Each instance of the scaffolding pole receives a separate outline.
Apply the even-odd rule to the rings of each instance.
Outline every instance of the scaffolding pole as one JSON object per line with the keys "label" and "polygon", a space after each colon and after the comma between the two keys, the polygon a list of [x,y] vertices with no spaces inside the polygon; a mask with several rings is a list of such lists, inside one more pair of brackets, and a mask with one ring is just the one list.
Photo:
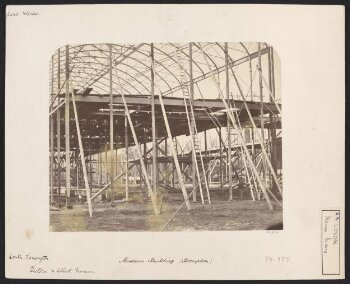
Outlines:
{"label": "scaffolding pole", "polygon": [[264,196],[270,210],[273,210],[273,206],[271,202],[270,198],[265,187],[262,182],[255,166],[252,160],[248,149],[241,134],[238,130],[234,117],[233,117],[228,105],[216,80],[205,54],[201,46],[201,44],[199,44],[200,49],[202,52],[203,57],[210,71],[212,80],[215,84],[216,87],[225,107],[233,125],[238,135],[240,141],[247,155],[249,162],[250,163],[259,184],[264,194]]}
{"label": "scaffolding pole", "polygon": [[[90,196],[92,196],[92,161],[91,144],[91,135],[89,135],[88,138],[89,142],[88,140],[88,144],[89,150],[88,148],[89,162],[89,184],[91,185],[90,190]],[[77,181],[79,180],[79,176],[77,174]],[[79,187],[78,185],[78,181],[77,183],[77,187]]]}
{"label": "scaffolding pole", "polygon": [[[154,73],[152,68],[150,68],[151,70],[151,109],[152,131],[152,182],[152,186],[154,194],[156,194],[158,190],[158,166],[157,159],[158,153],[156,143],[156,137],[157,133],[156,129],[155,108],[155,104],[154,83]],[[153,44],[152,42],[150,46],[151,48],[151,64],[154,64],[154,53]]]}
{"label": "scaffolding pole", "polygon": [[[87,199],[89,213],[90,219],[92,216],[92,208],[90,190],[89,183],[86,166],[85,160],[84,151],[82,144],[82,140],[80,131],[79,120],[74,97],[73,88],[72,89],[72,102],[74,111],[76,127],[77,131],[78,140],[80,155],[84,178],[85,187]],[[79,179],[79,176],[77,176],[77,179]]]}
{"label": "scaffolding pole", "polygon": [[[226,86],[226,94],[227,104],[231,107],[230,101],[229,84],[229,73],[228,66],[229,62],[228,57],[228,45],[229,44],[225,43],[225,66]],[[228,143],[227,151],[228,161],[230,161],[231,161],[231,129],[230,120],[228,116],[227,117],[227,145]],[[232,166],[231,162],[229,162],[228,165],[228,173],[229,193],[229,201],[233,200],[232,179]]]}
{"label": "scaffolding pole", "polygon": [[[240,147],[241,148],[239,153],[243,161],[244,167],[248,181],[251,195],[252,196],[252,200],[255,201],[255,198],[251,182],[250,178],[246,161],[246,156],[242,148],[242,144]],[[235,113],[236,115],[237,120],[239,129],[242,134],[243,132],[243,128],[241,126],[241,122],[240,124],[239,118],[237,113]]]}
{"label": "scaffolding pole", "polygon": [[[193,187],[194,189],[195,181],[193,183],[193,178],[197,176],[198,180],[200,180],[200,173],[197,158],[196,151],[198,147],[199,149],[199,144],[198,137],[193,109],[192,103],[193,99],[193,84],[192,86],[192,90],[188,93],[186,75],[181,56],[179,54],[181,48],[177,47],[177,63],[179,68],[180,82],[182,86],[183,98],[184,101],[190,136],[190,140],[192,148],[192,174],[195,173],[192,177]],[[202,204],[204,204],[204,198],[201,184],[199,184],[199,187]],[[190,49],[189,53],[190,61],[190,70],[191,68],[192,46]],[[203,159],[199,150],[200,160],[201,163],[204,170]],[[210,204],[210,201],[209,191],[207,187],[208,200]],[[189,104],[189,111],[187,103]],[[181,171],[184,172],[184,169]]]}
{"label": "scaffolding pole", "polygon": [[[188,211],[192,208],[188,199],[188,195],[185,187],[184,182],[182,175],[182,174],[175,149],[173,144],[171,142],[170,147],[171,145],[171,150],[174,160],[175,167],[177,172],[179,182]],[[156,82],[156,77],[155,79],[155,85],[158,89],[159,93],[159,100],[164,120],[168,137],[172,140],[173,140],[173,138],[168,121],[168,120],[162,96],[162,94]],[[152,68],[155,75],[156,75],[155,68],[153,62],[152,63]]]}
{"label": "scaffolding pole", "polygon": [[[208,157],[208,153],[207,140],[207,131],[204,131],[204,136],[205,156]],[[209,188],[208,176],[207,166],[208,168],[208,166],[206,161],[204,171],[205,173],[206,185],[207,183]]]}
{"label": "scaffolding pole", "polygon": [[219,163],[219,175],[220,186],[221,190],[223,187],[223,183],[222,168],[222,145],[223,147],[222,138],[222,129],[221,126],[219,129],[219,133],[218,134],[220,138],[219,139],[219,156],[220,154]]}
{"label": "scaffolding pole", "polygon": [[125,110],[133,137],[135,144],[139,157],[143,174],[144,174],[144,179],[147,185],[148,190],[150,195],[153,206],[154,211],[156,215],[160,215],[160,209],[156,204],[155,196],[152,189],[151,183],[150,183],[146,167],[144,162],[142,158],[142,154],[141,150],[133,124],[130,114],[128,106],[126,102],[123,88],[116,70],[116,76],[118,81],[119,89],[120,87],[120,92],[124,106]]}
{"label": "scaffolding pole", "polygon": [[[61,113],[60,108],[57,108],[57,157],[58,157],[57,162],[57,166],[58,186],[58,199],[57,204],[58,202],[58,207],[60,206],[61,192],[61,117],[60,119]],[[56,95],[58,95],[61,86],[60,85],[60,76],[61,72],[60,65],[60,49],[58,49],[58,57],[57,84],[57,90]]]}
{"label": "scaffolding pole", "polygon": [[[192,54],[192,43],[189,43],[189,65],[190,85],[190,100],[193,101],[194,97],[194,92],[193,77]],[[197,202],[197,190],[195,189],[196,181],[196,160],[196,155],[195,151],[193,151],[192,156],[192,185],[194,189],[192,199],[193,202]],[[193,131],[194,126],[192,120],[190,126]]]}
{"label": "scaffolding pole", "polygon": [[66,204],[67,208],[70,207],[70,186],[71,188],[70,179],[70,128],[69,130],[70,124],[69,126],[70,118],[70,108],[69,79],[70,76],[69,71],[69,45],[66,45],[65,50],[65,75],[66,79],[65,80],[66,89],[65,98],[65,143],[66,171]]}
{"label": "scaffolding pole", "polygon": [[57,201],[59,207],[60,205],[61,185],[61,156],[60,158],[61,150],[61,145],[60,141],[61,137],[60,124],[60,109],[58,109],[57,112],[57,174],[58,180],[57,178],[58,186],[58,194]]}
{"label": "scaffolding pole", "polygon": [[[270,101],[272,101],[275,105],[280,115],[282,116],[282,111],[278,103],[276,102],[275,97],[274,91],[272,86],[269,84],[273,84],[273,80],[270,80],[269,78],[269,83],[267,83],[260,69],[259,72],[264,83],[268,90],[269,95],[270,97]],[[271,60],[270,58],[269,62]],[[270,62],[269,65],[271,64]]]}
{"label": "scaffolding pole", "polygon": [[126,163],[126,170],[125,172],[126,176],[125,193],[125,201],[128,201],[129,197],[129,149],[128,132],[128,123],[127,116],[125,116],[125,145]]}
{"label": "scaffolding pole", "polygon": [[114,197],[114,145],[114,132],[113,123],[114,119],[113,114],[113,84],[112,73],[113,69],[112,60],[112,46],[110,43],[109,48],[109,95],[110,113],[109,118],[110,118],[109,122],[110,128],[110,168],[111,190],[111,205],[113,205]]}
{"label": "scaffolding pole", "polygon": [[[279,107],[275,100],[275,92],[274,69],[273,48],[271,47],[270,46],[268,55],[269,55],[269,86],[268,88],[270,96],[270,101],[273,101],[278,109],[281,117],[282,117],[281,109]],[[273,127],[270,128],[271,141],[270,142],[270,148],[271,162],[273,167],[275,171],[277,171],[276,152],[276,119],[271,113],[270,115],[270,123]],[[273,182],[272,187],[274,190],[277,186],[275,182]],[[263,76],[262,76],[265,83],[266,85],[266,82]]]}
{"label": "scaffolding pole", "polygon": [[[50,117],[50,204],[51,206],[54,202],[53,184],[54,176],[54,128],[53,130],[54,123],[54,119],[52,114]],[[54,66],[53,62],[54,60],[54,56],[52,56],[51,61],[51,97],[52,97],[54,89]]]}
{"label": "scaffolding pole", "polygon": [[[261,143],[263,148],[264,148],[265,142],[264,120],[264,104],[262,78],[262,74],[261,55],[261,45],[259,41],[258,46],[258,60],[259,80],[259,85],[260,105],[260,124],[261,136],[262,140]],[[262,162],[263,170],[263,172],[262,170],[264,181],[265,179],[266,162],[264,158],[263,159],[263,164]]]}
{"label": "scaffolding pole", "polygon": [[[240,95],[243,101],[244,105],[247,110],[247,112],[251,121],[253,128],[256,129],[257,133],[258,139],[260,143],[265,160],[267,163],[273,176],[279,191],[282,197],[282,190],[279,184],[278,179],[270,160],[267,154],[264,146],[263,139],[257,130],[257,128],[253,119],[251,115],[250,111],[248,107],[241,88],[236,76],[231,66],[231,71],[237,85],[239,92]],[[206,61],[209,68],[210,69],[211,69],[210,65],[209,65],[207,60],[206,57],[204,57]],[[261,58],[261,51],[257,53]],[[233,61],[231,57],[230,56],[229,58],[232,63]],[[221,92],[220,88],[218,88],[220,92],[221,94]],[[214,76],[214,81],[216,82],[215,78]],[[260,44],[259,46],[259,51],[260,49]]]}
{"label": "scaffolding pole", "polygon": [[[282,196],[282,190],[279,184],[277,176],[274,170],[270,160],[266,152],[265,147],[263,141],[263,137],[260,136],[258,132],[257,133],[258,139],[261,145],[262,152],[264,156],[264,161],[266,161],[268,165],[276,183],[280,193]],[[239,90],[239,94],[241,95],[244,105],[247,111],[249,117],[254,128],[255,129],[257,130],[257,128],[254,121],[252,117],[249,109],[247,105],[242,91],[239,83],[232,69],[233,76],[236,82],[237,86]]]}
{"label": "scaffolding pole", "polygon": [[[168,165],[167,161],[164,165],[165,171],[165,183],[167,187],[169,183],[169,174],[168,169]],[[164,140],[165,154],[164,154],[167,158],[168,154],[168,139],[167,136]]]}

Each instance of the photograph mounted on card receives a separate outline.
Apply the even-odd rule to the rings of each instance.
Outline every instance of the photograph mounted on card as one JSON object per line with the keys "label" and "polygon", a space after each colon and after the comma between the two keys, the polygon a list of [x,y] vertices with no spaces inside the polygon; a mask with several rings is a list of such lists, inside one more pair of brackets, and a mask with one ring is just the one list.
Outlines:
{"label": "photograph mounted on card", "polygon": [[119,231],[260,230],[283,229],[282,206],[282,131],[280,81],[280,68],[278,56],[269,44],[257,42],[245,43],[191,42],[190,43],[94,44],[68,45],[58,49],[51,57],[50,114],[50,231]]}
{"label": "photograph mounted on card", "polygon": [[307,5],[169,5],[126,4],[122,5],[9,5],[6,10],[5,173],[5,272],[7,278],[121,280],[184,279],[254,280],[299,279],[344,279],[345,145],[345,72],[344,7]]}

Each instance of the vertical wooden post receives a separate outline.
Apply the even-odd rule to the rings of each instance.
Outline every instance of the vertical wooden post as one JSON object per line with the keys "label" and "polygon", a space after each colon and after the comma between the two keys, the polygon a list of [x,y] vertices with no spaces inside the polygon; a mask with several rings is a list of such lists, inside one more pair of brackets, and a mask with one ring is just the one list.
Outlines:
{"label": "vertical wooden post", "polygon": [[[231,128],[229,116],[227,114],[227,144],[228,168],[228,174],[229,194],[229,201],[233,201],[232,182],[232,174],[231,153]],[[225,46],[225,65],[226,85],[226,97],[228,106],[231,107],[229,89],[229,73],[228,66],[229,62],[228,55],[228,44],[226,41]]]}
{"label": "vertical wooden post", "polygon": [[103,184],[102,183],[102,153],[100,153],[98,154],[99,158],[99,185]]}
{"label": "vertical wooden post", "polygon": [[[259,77],[259,81],[260,101],[260,111],[261,121],[260,125],[262,141],[262,147],[265,147],[264,119],[264,109],[263,94],[262,75],[261,55],[261,45],[259,41],[258,46],[258,63]],[[265,160],[263,157],[263,164],[262,162],[263,170],[263,175],[265,181],[265,173],[266,169]]]}
{"label": "vertical wooden post", "polygon": [[[125,99],[123,87],[117,74],[116,75],[116,79],[117,77],[119,87],[125,110],[125,114],[126,114],[128,119],[131,131],[136,147],[141,164],[142,170],[145,176],[145,180],[147,185],[148,191],[151,198],[152,203],[155,214],[159,214],[159,210],[156,205],[156,202],[154,193],[146,171],[145,165],[142,159],[142,157],[141,148],[139,143],[137,137],[130,114],[129,109],[127,103]],[[161,100],[160,98],[160,102],[162,102]]]}
{"label": "vertical wooden post", "polygon": [[[54,124],[53,119],[54,114],[53,112],[50,116],[50,204],[51,206],[54,202],[53,182],[54,178],[54,132],[53,128]],[[52,100],[54,89],[54,56],[52,56],[51,61],[51,92],[50,97],[52,102]]]}
{"label": "vertical wooden post", "polygon": [[[277,151],[276,142],[276,121],[272,114],[270,114],[270,121],[271,141],[271,148],[270,152],[271,156],[271,160],[272,166],[275,172],[277,172],[277,162],[276,155]],[[274,61],[273,54],[274,52],[272,47],[270,47],[269,50],[269,86],[271,91],[272,99],[270,96],[270,101],[274,100],[275,98],[275,86],[274,65]],[[271,177],[272,181],[272,187],[274,190],[277,186],[277,185]]]}
{"label": "vertical wooden post", "polygon": [[270,47],[271,64],[271,79],[272,95],[274,99],[275,97],[275,81],[274,64],[274,51],[273,47]]}
{"label": "vertical wooden post", "polygon": [[205,166],[204,173],[205,171],[205,177],[207,182],[206,183],[208,187],[208,192],[209,190],[209,186],[210,186],[209,184],[207,168],[209,167],[207,161],[208,155],[207,138],[207,132],[205,129],[204,134],[205,154],[205,158],[206,156],[204,163],[203,163]]}
{"label": "vertical wooden post", "polygon": [[[152,131],[152,182],[152,187],[154,194],[156,194],[158,186],[157,172],[158,172],[157,158],[158,150],[157,152],[156,137],[156,126],[155,113],[154,82],[154,75],[153,68],[149,68],[151,69],[151,109]],[[150,46],[151,48],[151,67],[154,63],[154,53],[153,44],[152,42]]]}
{"label": "vertical wooden post", "polygon": [[[183,195],[187,209],[190,210],[191,207],[188,196],[185,186],[184,181],[180,167],[179,160],[178,162],[177,152],[173,144],[171,144],[171,150],[175,164],[175,166],[177,171],[179,182]],[[172,135],[167,116],[163,100],[162,94],[160,90],[158,85],[157,85],[159,92],[159,101],[164,121],[166,130],[168,136],[172,139]],[[152,64],[152,69],[155,70],[154,64]]]}
{"label": "vertical wooden post", "polygon": [[103,169],[102,165],[103,167],[102,160],[102,152],[98,155],[100,155],[100,185],[103,184]]}
{"label": "vertical wooden post", "polygon": [[[117,175],[118,177],[118,137],[116,134],[116,137],[114,137],[116,141],[114,142],[115,146],[115,150],[113,152],[114,166],[115,164],[114,173],[114,179]],[[118,120],[116,118],[114,121],[115,125],[115,129],[117,129]],[[116,185],[115,187],[117,190],[118,182],[120,181],[116,180],[115,181]],[[113,201],[114,199],[114,194],[113,196]],[[116,133],[116,131],[113,132]]]}
{"label": "vertical wooden post", "polygon": [[[193,77],[192,54],[192,43],[189,43],[189,66],[190,86],[190,100],[191,100],[190,104],[193,104],[194,96],[194,88]],[[192,151],[192,187],[195,188],[196,186],[196,155],[195,151]],[[197,189],[194,189],[192,199],[193,197],[193,202],[197,202]],[[190,123],[191,131],[194,135],[195,132],[194,123],[191,119]],[[191,137],[192,140],[195,137]]]}
{"label": "vertical wooden post", "polygon": [[[272,48],[268,47],[268,85],[271,93],[273,94],[272,83],[272,70],[271,53],[271,49]],[[269,96],[269,101],[272,102],[271,96],[270,98]]]}
{"label": "vertical wooden post", "polygon": [[156,127],[155,129],[155,136],[156,142],[155,146],[156,150],[156,164],[155,171],[156,183],[157,191],[159,191],[159,165],[158,161],[159,151],[158,146],[159,148],[158,143],[158,131]]}
{"label": "vertical wooden post", "polygon": [[105,139],[104,152],[105,160],[104,158],[105,164],[105,182],[107,185],[109,176],[108,173],[108,150],[107,135],[107,131],[105,128]]}
{"label": "vertical wooden post", "polygon": [[[105,179],[107,185],[108,182],[108,154],[107,137],[107,133],[105,133]],[[106,192],[102,194],[102,201],[104,201],[107,197],[107,192]]]}
{"label": "vertical wooden post", "polygon": [[69,47],[70,46],[66,45],[65,52],[65,81],[66,86],[65,101],[65,144],[66,172],[66,206],[70,208],[70,186],[71,188],[70,179],[70,98],[69,89],[70,91],[69,84],[70,75],[69,68]]}
{"label": "vertical wooden post", "polygon": [[[97,156],[97,167],[96,171],[97,175],[96,176],[97,180],[97,184],[100,185],[100,153],[98,153]],[[98,142],[98,148],[97,146],[98,150],[100,146],[99,143],[99,139]]]}
{"label": "vertical wooden post", "polygon": [[79,153],[78,155],[78,150],[79,149],[75,150],[74,155],[74,157],[76,165],[76,187],[79,188],[79,163],[78,159]]}
{"label": "vertical wooden post", "polygon": [[[243,147],[245,152],[246,152],[248,160],[250,164],[260,186],[264,194],[267,203],[271,211],[272,209],[273,211],[273,206],[269,197],[267,191],[261,181],[260,176],[259,176],[256,168],[251,158],[250,154],[242,136],[238,129],[237,125],[233,116],[231,112],[229,112],[229,107],[215,78],[215,77],[204,52],[200,44],[199,43],[199,47],[202,53],[203,57],[210,72],[212,80],[214,81],[215,85],[224,105],[231,120],[232,125],[237,133],[238,135],[239,140]],[[234,72],[233,74],[233,75],[235,79]]]}
{"label": "vertical wooden post", "polygon": [[53,113],[50,117],[50,204],[51,206],[54,202],[53,181],[54,169],[54,140],[53,121],[53,115],[54,115]]}
{"label": "vertical wooden post", "polygon": [[168,158],[168,146],[167,144],[168,140],[166,136],[164,143],[165,143],[165,153],[166,161],[164,165],[165,171],[165,183],[167,187],[169,183],[169,179],[168,164],[167,160]]}
{"label": "vertical wooden post", "polygon": [[92,196],[92,161],[91,144],[91,135],[89,135],[89,152],[88,150],[89,154],[89,176],[90,192],[90,196]]}
{"label": "vertical wooden post", "polygon": [[[253,92],[253,84],[252,67],[252,61],[250,57],[249,58],[249,68],[250,86],[250,91],[251,101],[254,101]],[[252,126],[250,131],[251,133],[252,151],[252,157],[254,164],[255,162],[255,146],[254,129]]]}
{"label": "vertical wooden post", "polygon": [[220,185],[220,189],[224,188],[223,187],[223,183],[222,170],[222,142],[221,127],[219,127],[219,171]]}
{"label": "vertical wooden post", "polygon": [[60,206],[60,202],[61,184],[61,164],[60,166],[61,158],[60,156],[61,152],[61,147],[60,142],[61,137],[60,128],[60,108],[58,108],[57,111],[57,176],[58,190],[57,194],[58,194],[57,198],[57,202],[58,206]]}
{"label": "vertical wooden post", "polygon": [[112,73],[113,69],[112,62],[112,46],[110,43],[109,48],[109,94],[110,114],[110,123],[109,121],[110,127],[110,170],[111,190],[111,205],[113,205],[114,197],[114,132],[113,123],[114,119],[113,114],[113,88]]}
{"label": "vertical wooden post", "polygon": [[[267,147],[270,160],[273,166],[272,153],[272,131],[273,117],[271,113],[269,115],[270,126],[267,130],[268,134],[268,147]],[[268,86],[269,92],[272,92],[272,84],[271,79],[272,81],[271,74],[271,51],[269,47],[267,46],[266,46],[268,49],[267,57],[268,61]],[[269,185],[271,189],[272,187],[272,174],[270,171],[270,174],[268,175]],[[269,97],[269,101],[272,102],[272,99],[270,95]]]}
{"label": "vertical wooden post", "polygon": [[[176,172],[175,165],[175,161],[173,161],[172,166],[172,187],[175,187],[175,170]],[[174,143],[173,141],[175,141],[176,144],[176,139],[174,138],[175,139],[171,142]]]}
{"label": "vertical wooden post", "polygon": [[128,120],[126,115],[125,118],[125,154],[126,164],[125,168],[126,172],[125,197],[125,201],[128,201],[129,195],[129,151],[128,146],[129,148],[128,137]]}
{"label": "vertical wooden post", "polygon": [[[57,163],[58,189],[58,199],[57,204],[58,202],[58,207],[60,206],[61,192],[61,117],[60,119],[61,110],[59,107],[57,110],[57,158]],[[60,49],[58,49],[58,57],[57,86],[57,96],[60,89],[60,76],[61,72],[60,65]],[[59,97],[58,100],[60,100]],[[60,103],[60,101],[57,102]]]}
{"label": "vertical wooden post", "polygon": [[[267,164],[273,176],[279,191],[282,195],[282,189],[279,185],[277,176],[273,168],[270,160],[265,150],[265,149],[261,135],[257,132],[258,135],[257,136],[260,142],[262,153],[263,155],[260,157],[263,158],[264,157]],[[252,116],[248,107],[242,91],[237,78],[233,72],[233,76],[236,82],[237,86],[239,90],[239,94],[240,94],[245,107],[247,111],[247,113],[254,128],[255,130],[256,128],[256,126]]]}
{"label": "vertical wooden post", "polygon": [[87,200],[89,212],[90,217],[92,217],[92,212],[91,197],[90,193],[89,184],[86,167],[84,151],[82,144],[82,140],[80,131],[79,120],[77,111],[73,92],[73,87],[72,90],[72,101],[75,119],[76,128],[77,132],[79,148],[83,173],[85,185]]}
{"label": "vertical wooden post", "polygon": [[[147,151],[146,138],[144,134],[143,152],[143,158],[145,165],[146,171],[147,173]],[[146,175],[143,180],[142,173],[141,158],[140,159],[140,183],[142,178],[142,183],[145,188],[146,186]],[[148,176],[147,177],[148,179]]]}

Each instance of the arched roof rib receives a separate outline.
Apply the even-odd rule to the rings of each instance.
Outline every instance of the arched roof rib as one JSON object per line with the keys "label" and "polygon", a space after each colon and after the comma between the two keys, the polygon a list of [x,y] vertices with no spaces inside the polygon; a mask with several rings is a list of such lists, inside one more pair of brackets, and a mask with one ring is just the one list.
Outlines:
{"label": "arched roof rib", "polygon": [[[90,94],[101,95],[109,94],[109,60],[110,52],[108,43],[98,44],[86,44],[69,46],[69,62],[71,78],[75,87],[79,89],[77,93],[82,93],[90,87],[94,90]],[[151,48],[151,43],[142,43],[140,44],[111,44],[113,67],[118,73],[122,86],[126,94],[139,94],[146,95],[151,93],[151,58],[150,54]],[[177,92],[181,90],[181,82],[179,68],[176,56],[177,48],[182,54],[184,59],[187,63],[183,64],[185,70],[188,84],[189,80],[189,43],[184,44],[166,43],[153,43],[154,53],[154,67],[158,81],[158,86],[163,95],[178,94]],[[206,63],[203,59],[199,44],[201,44],[203,51],[209,62],[214,74],[219,74],[224,71],[225,59],[223,43],[214,42],[208,43],[198,43],[194,42],[192,45],[192,54],[193,82],[197,83],[210,77]],[[257,57],[257,47],[253,44],[247,46],[242,43],[229,43],[228,48],[230,56],[230,66],[234,67]],[[54,72],[53,80],[54,88],[58,87],[57,80],[59,76],[61,83],[61,87],[65,82],[65,69],[66,61],[65,47],[62,47],[54,53],[52,60],[53,65],[50,72]],[[264,42],[261,55],[265,54],[269,46]],[[113,82],[116,85],[116,72],[112,72]],[[60,56],[60,68],[58,66],[58,56]],[[61,92],[66,91],[62,87]],[[61,75],[57,74],[60,69]],[[58,91],[54,89],[54,94]]]}
{"label": "arched roof rib", "polygon": [[[125,52],[121,53],[114,47],[120,45],[112,45],[112,50],[117,50],[112,54],[116,54],[116,51],[119,56],[119,57],[114,59],[113,60],[113,61],[115,64],[116,65],[122,62],[129,56],[136,51],[136,50],[146,44],[143,43],[141,44],[140,44],[135,48],[132,46],[128,46],[130,47],[126,49]],[[92,81],[92,83],[89,82],[87,86],[85,85],[82,87],[84,88],[83,91],[87,88],[91,87],[92,86],[107,74],[109,70],[109,64],[106,64],[106,65],[103,71],[101,71],[101,73],[96,75],[96,76]],[[125,54],[130,50],[131,50],[128,54],[128,56],[126,55]],[[122,58],[119,60],[120,56],[121,57],[124,57]]]}
{"label": "arched roof rib", "polygon": [[[157,66],[158,65],[162,67],[166,70],[169,71],[167,72],[173,76],[173,77],[178,83],[179,84],[181,83],[179,79],[173,74],[167,66],[158,60],[154,59],[155,67],[156,70]],[[143,52],[139,51],[139,53],[143,54],[148,60],[150,63],[150,57],[146,54]],[[171,88],[167,81],[164,81],[168,86],[170,90]],[[130,59],[134,59],[136,58],[131,58],[130,56]],[[152,64],[149,64],[149,68],[151,65]],[[171,58],[170,55],[169,58]],[[169,66],[171,66],[170,64]],[[159,75],[158,73],[157,75]],[[176,61],[175,62],[176,64]]]}

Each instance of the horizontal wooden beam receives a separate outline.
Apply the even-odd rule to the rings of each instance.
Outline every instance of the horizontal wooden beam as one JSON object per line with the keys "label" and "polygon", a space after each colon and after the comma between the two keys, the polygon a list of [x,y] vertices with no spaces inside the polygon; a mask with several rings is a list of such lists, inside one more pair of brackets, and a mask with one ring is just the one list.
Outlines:
{"label": "horizontal wooden beam", "polygon": [[[194,100],[193,103],[194,110],[197,111],[211,109],[215,111],[222,109],[226,109],[223,103],[220,99],[207,99],[205,100]],[[76,103],[86,103],[109,104],[109,97],[106,93],[106,95],[90,95],[86,96],[80,95],[75,95]],[[150,96],[131,95],[131,96],[124,95],[124,96],[129,107],[136,106],[151,106]],[[171,107],[181,107],[185,108],[184,98],[179,97],[163,97],[163,101],[167,111],[171,112]],[[255,110],[260,110],[260,103],[247,101],[249,109]],[[118,94],[114,94],[114,104],[116,108],[122,104],[122,97]],[[274,103],[270,103],[266,102],[266,113],[269,109],[277,114],[278,110]],[[234,103],[236,108],[243,109],[244,105],[242,101],[238,100],[232,100],[232,104]],[[160,104],[158,96],[155,96],[155,105],[160,106]]]}

